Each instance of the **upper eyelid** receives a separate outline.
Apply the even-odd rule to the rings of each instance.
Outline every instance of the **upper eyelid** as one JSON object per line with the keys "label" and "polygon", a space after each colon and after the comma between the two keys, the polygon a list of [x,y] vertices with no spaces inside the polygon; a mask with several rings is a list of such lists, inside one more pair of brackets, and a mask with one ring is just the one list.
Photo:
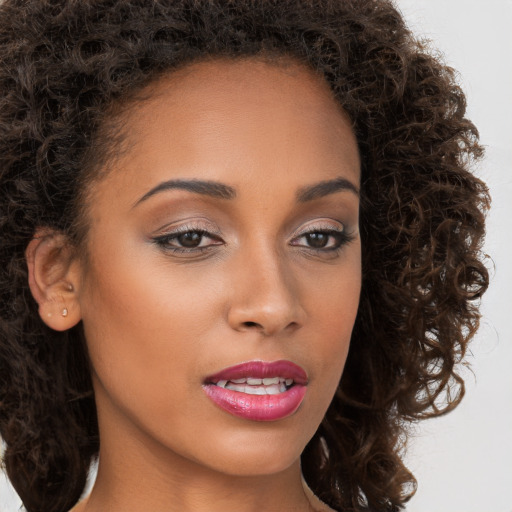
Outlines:
{"label": "upper eyelid", "polygon": [[314,229],[301,232],[291,238],[291,242],[313,233],[325,233],[331,236],[339,235],[340,236],[349,237],[353,236],[349,233],[348,234],[344,228],[339,230],[335,229],[320,228],[318,229]]}
{"label": "upper eyelid", "polygon": [[155,236],[171,236],[175,234],[179,234],[196,231],[202,232],[216,236],[220,236],[220,230],[209,222],[202,220],[203,221],[191,220],[187,220],[182,224],[172,223],[161,227],[155,231]]}
{"label": "upper eyelid", "polygon": [[339,221],[333,219],[329,221],[323,220],[312,221],[305,226],[300,227],[293,233],[291,237],[292,239],[297,237],[306,234],[317,231],[333,231],[337,232],[342,233],[346,231],[346,225]]}
{"label": "upper eyelid", "polygon": [[331,231],[342,232],[346,230],[345,225],[342,224],[341,226],[325,225],[321,225],[313,226],[298,230],[299,234],[302,233],[308,233],[318,231]]}

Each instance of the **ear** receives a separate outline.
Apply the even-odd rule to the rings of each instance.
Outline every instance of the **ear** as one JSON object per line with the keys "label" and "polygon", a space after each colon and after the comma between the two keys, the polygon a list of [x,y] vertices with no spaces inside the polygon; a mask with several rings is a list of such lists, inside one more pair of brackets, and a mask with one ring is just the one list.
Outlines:
{"label": "ear", "polygon": [[28,268],[29,286],[32,294],[39,306],[39,314],[44,323],[53,329],[59,331],[67,330],[77,324],[82,319],[77,295],[80,282],[80,266],[73,247],[67,236],[58,231],[49,229],[38,229],[26,249],[25,256]]}

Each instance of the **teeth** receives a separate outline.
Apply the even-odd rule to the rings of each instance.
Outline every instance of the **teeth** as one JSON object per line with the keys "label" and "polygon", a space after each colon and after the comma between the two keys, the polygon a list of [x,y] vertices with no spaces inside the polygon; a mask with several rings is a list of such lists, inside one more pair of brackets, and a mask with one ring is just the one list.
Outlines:
{"label": "teeth", "polygon": [[267,393],[267,388],[265,387],[253,387],[249,388],[247,385],[245,393],[246,392],[248,394],[261,395],[265,395],[270,393]]}
{"label": "teeth", "polygon": [[232,384],[230,380],[230,383],[225,387],[234,391],[242,392],[246,392],[246,384]]}
{"label": "teeth", "polygon": [[259,378],[247,377],[249,378],[244,378],[229,380],[219,380],[216,385],[223,388],[254,395],[272,395],[285,392],[293,383],[293,379],[285,379],[280,377],[264,378],[263,379]]}
{"label": "teeth", "polygon": [[239,384],[238,385],[234,384],[228,383],[226,388],[231,390],[241,392],[252,395],[275,395],[286,391],[286,387],[282,383],[281,385],[275,384],[268,386],[255,386]]}

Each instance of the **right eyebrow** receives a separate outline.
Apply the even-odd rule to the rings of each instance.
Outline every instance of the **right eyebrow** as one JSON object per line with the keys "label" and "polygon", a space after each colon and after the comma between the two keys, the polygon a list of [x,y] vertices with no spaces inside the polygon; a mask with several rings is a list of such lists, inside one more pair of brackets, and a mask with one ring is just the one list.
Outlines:
{"label": "right eyebrow", "polygon": [[184,180],[178,179],[176,180],[169,180],[158,184],[142,196],[134,205],[134,207],[145,201],[156,194],[165,191],[175,189],[185,190],[191,192],[216,198],[225,199],[232,199],[236,197],[236,190],[230,186],[216,181],[198,180]]}
{"label": "right eyebrow", "polygon": [[297,196],[298,202],[305,202],[320,198],[337,192],[347,190],[359,197],[359,191],[355,184],[343,177],[339,177],[334,179],[320,182],[303,188],[298,191]]}

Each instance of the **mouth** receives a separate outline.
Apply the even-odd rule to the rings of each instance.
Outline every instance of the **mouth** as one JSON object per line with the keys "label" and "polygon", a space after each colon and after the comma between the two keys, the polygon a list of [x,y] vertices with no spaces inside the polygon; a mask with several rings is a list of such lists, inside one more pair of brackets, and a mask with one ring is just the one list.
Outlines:
{"label": "mouth", "polygon": [[298,409],[304,398],[308,381],[307,375],[304,369],[289,361],[281,360],[273,362],[253,361],[227,368],[216,374],[206,378],[203,387],[206,394],[215,404],[225,411],[235,416],[254,421],[275,421],[290,416]]}

